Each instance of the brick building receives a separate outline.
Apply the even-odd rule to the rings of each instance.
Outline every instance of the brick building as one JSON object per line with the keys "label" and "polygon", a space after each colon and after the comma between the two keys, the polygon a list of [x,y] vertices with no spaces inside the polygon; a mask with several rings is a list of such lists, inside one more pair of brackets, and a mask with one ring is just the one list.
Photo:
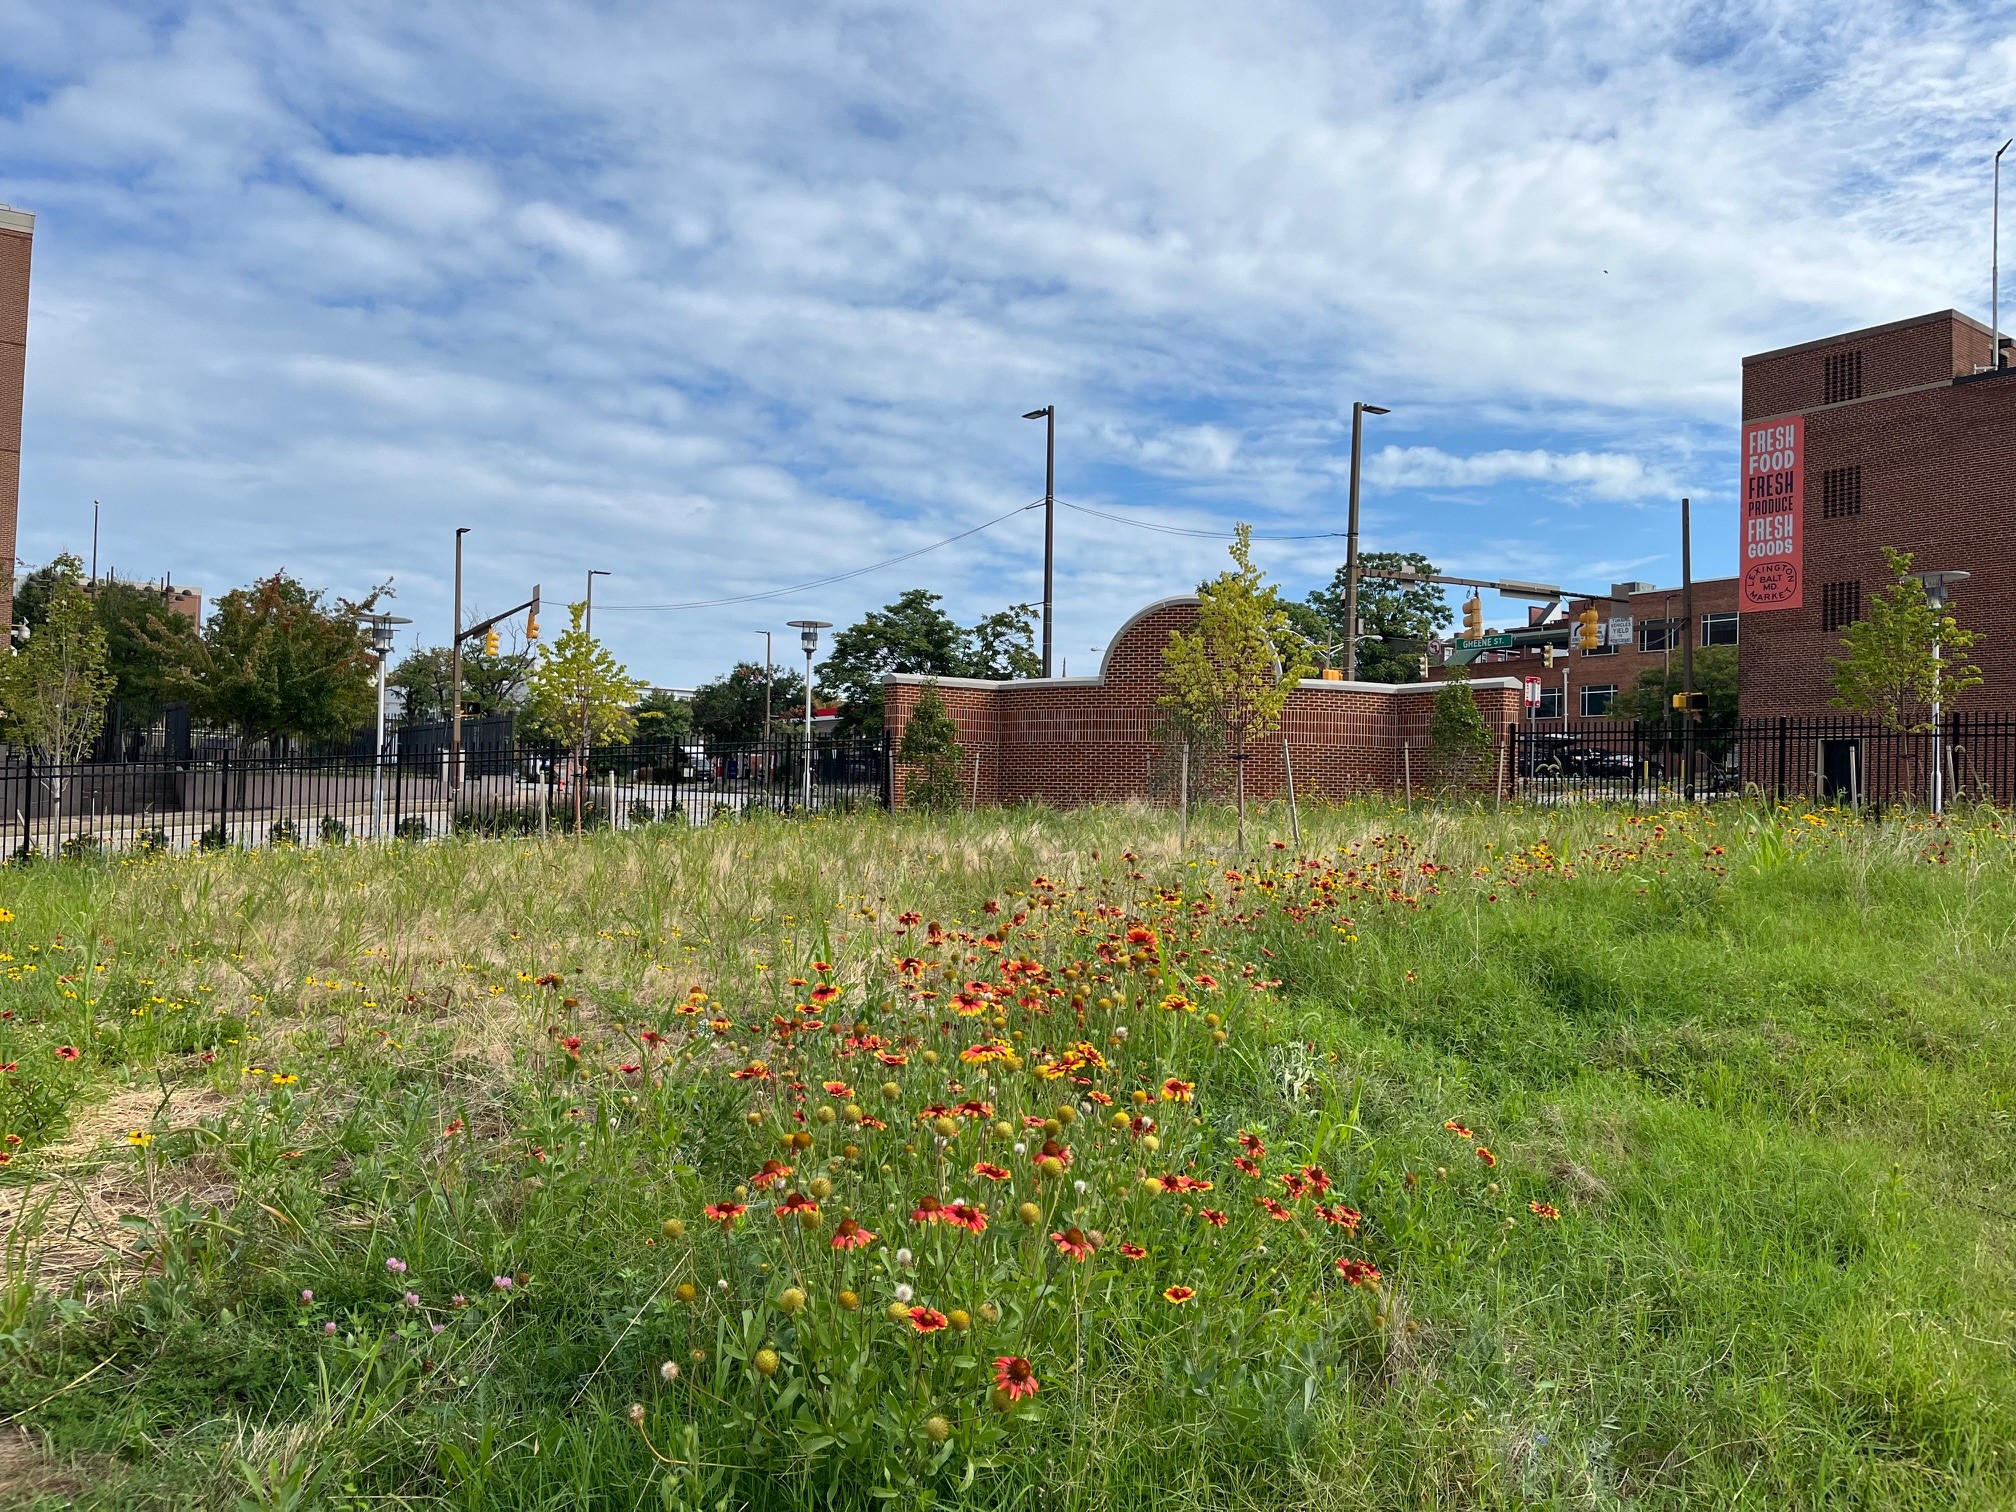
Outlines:
{"label": "brick building", "polygon": [[[897,743],[925,686],[935,682],[969,757],[968,780],[981,804],[1035,800],[1063,804],[1150,798],[1173,792],[1167,744],[1158,737],[1164,648],[1172,631],[1193,625],[1199,600],[1186,596],[1162,600],[1138,612],[1112,637],[1096,676],[1000,681],[893,674],[885,678],[885,726]],[[1423,775],[1434,689],[1425,683],[1408,686],[1308,679],[1292,692],[1283,722],[1298,797],[1334,800],[1372,790],[1394,791]],[[1255,745],[1246,763],[1248,797],[1277,798],[1286,787],[1282,740],[1276,737]],[[1488,727],[1501,732],[1519,713],[1520,685],[1507,677],[1479,677],[1476,696]],[[907,775],[897,767],[895,802],[901,803]]]}
{"label": "brick building", "polygon": [[[1688,627],[1680,585],[1662,588],[1641,582],[1614,583],[1609,599],[1569,599],[1565,618],[1513,628],[1513,647],[1481,652],[1466,666],[1472,677],[1503,676],[1541,681],[1541,705],[1527,717],[1543,729],[1608,717],[1613,699],[1631,690],[1645,671],[1670,668],[1677,688],[1684,645],[1690,635],[1696,648],[1739,645],[1738,578],[1697,580],[1693,586],[1695,625]],[[1571,649],[1576,617],[1591,606],[1602,616],[1604,644],[1591,652]],[[1455,668],[1453,662],[1429,668],[1430,681],[1442,682]],[[1546,667],[1545,647],[1554,647],[1554,666]]]}
{"label": "brick building", "polygon": [[0,581],[0,628],[12,625],[11,572],[16,559],[18,507],[30,269],[34,216],[0,203],[0,563],[8,567],[8,575]]}
{"label": "brick building", "polygon": [[2016,488],[2016,370],[2011,338],[2001,338],[2001,365],[1993,365],[1988,327],[1949,309],[1746,357],[1743,363],[1744,478],[1742,711],[1745,719],[1830,714],[1830,664],[1840,654],[1840,630],[1864,614],[1870,597],[1890,579],[1882,547],[1911,551],[1920,570],[1963,569],[1974,575],[1954,591],[1954,610],[1963,624],[1984,634],[1985,683],[1965,698],[1968,712],[2016,713],[2016,678],[1997,672],[2016,644],[2016,522],[2009,507]]}

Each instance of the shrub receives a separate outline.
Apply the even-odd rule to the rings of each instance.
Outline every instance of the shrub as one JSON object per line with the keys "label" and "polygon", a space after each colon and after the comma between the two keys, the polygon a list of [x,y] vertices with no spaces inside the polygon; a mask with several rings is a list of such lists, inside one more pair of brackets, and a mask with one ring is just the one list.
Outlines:
{"label": "shrub", "polygon": [[1483,780],[1493,744],[1491,732],[1485,723],[1466,673],[1459,673],[1449,678],[1436,695],[1429,736],[1431,780],[1447,793],[1473,786]]}
{"label": "shrub", "polygon": [[927,812],[950,812],[962,807],[966,754],[957,737],[957,729],[934,682],[926,684],[906,725],[897,752],[897,759],[912,770],[906,789],[906,805]]}
{"label": "shrub", "polygon": [[397,821],[394,831],[394,838],[403,841],[419,841],[429,839],[430,831],[426,820],[419,816],[408,816]]}
{"label": "shrub", "polygon": [[269,843],[276,846],[295,846],[299,839],[297,827],[291,817],[283,817],[270,825],[268,835]]}
{"label": "shrub", "polygon": [[331,815],[323,815],[320,821],[318,831],[320,842],[326,845],[345,845],[349,839],[349,826],[345,821]]}
{"label": "shrub", "polygon": [[67,837],[62,843],[60,852],[63,858],[73,860],[88,859],[101,856],[104,851],[103,840],[98,836],[88,832]]}
{"label": "shrub", "polygon": [[156,827],[140,831],[134,841],[134,851],[143,854],[159,854],[167,852],[169,848],[169,839],[165,829]]}
{"label": "shrub", "polygon": [[207,828],[199,838],[199,848],[206,851],[219,851],[229,848],[231,844],[231,838],[226,828],[220,824]]}

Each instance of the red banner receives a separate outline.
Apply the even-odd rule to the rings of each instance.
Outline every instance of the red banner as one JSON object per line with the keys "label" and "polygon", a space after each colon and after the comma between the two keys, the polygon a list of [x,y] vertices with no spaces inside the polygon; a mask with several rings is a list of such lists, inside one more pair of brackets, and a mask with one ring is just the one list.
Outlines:
{"label": "red banner", "polygon": [[1744,613],[1797,608],[1803,604],[1803,417],[1744,425],[1743,431],[1742,562],[1738,609]]}

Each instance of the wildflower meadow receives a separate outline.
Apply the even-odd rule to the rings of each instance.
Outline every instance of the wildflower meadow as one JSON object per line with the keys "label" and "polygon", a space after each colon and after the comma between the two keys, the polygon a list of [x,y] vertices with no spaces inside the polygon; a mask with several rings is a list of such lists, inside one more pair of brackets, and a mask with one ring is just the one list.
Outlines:
{"label": "wildflower meadow", "polygon": [[0,868],[0,1501],[9,1506],[331,1508],[1155,1507],[2004,1507],[2016,1502],[2016,1288],[2012,1288],[2016,858],[1997,814],[1887,818],[1740,805],[1663,814],[1364,806],[1255,818],[1241,852],[1230,819],[1131,809],[745,821],[560,838],[50,861]]}

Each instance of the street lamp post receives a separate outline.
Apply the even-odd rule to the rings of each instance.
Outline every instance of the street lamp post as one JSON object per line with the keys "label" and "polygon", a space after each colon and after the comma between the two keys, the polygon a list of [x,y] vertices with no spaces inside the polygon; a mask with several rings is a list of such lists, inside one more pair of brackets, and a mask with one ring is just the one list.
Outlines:
{"label": "street lamp post", "polygon": [[455,530],[455,548],[453,626],[451,637],[451,701],[448,785],[452,793],[461,787],[462,704],[462,616],[463,538],[469,531],[470,527],[460,527]]}
{"label": "street lamp post", "polygon": [[2016,140],[2012,138],[2006,141],[1993,157],[1993,179],[1991,239],[1991,338],[1990,369],[1997,371],[2001,369],[1999,319],[1999,172],[2002,156]]}
{"label": "street lamp post", "polygon": [[1344,676],[1346,681],[1356,681],[1358,623],[1360,486],[1363,416],[1368,413],[1376,415],[1390,414],[1390,408],[1354,401],[1352,409],[1352,425],[1347,532],[1345,620],[1345,655]]}
{"label": "street lamp post", "polygon": [[765,639],[765,714],[762,729],[762,738],[766,743],[771,732],[772,714],[773,659],[772,652],[772,634],[769,630],[755,631]]}
{"label": "street lamp post", "polygon": [[1052,647],[1054,536],[1054,514],[1055,406],[1051,405],[1022,415],[1025,420],[1045,419],[1046,423],[1046,470],[1044,548],[1042,666],[1045,679],[1053,675]]}
{"label": "street lamp post", "polygon": [[373,841],[383,839],[384,786],[383,775],[386,734],[387,664],[395,643],[395,626],[412,623],[410,618],[383,613],[372,613],[362,616],[372,634],[372,649],[378,661],[372,836]]}
{"label": "street lamp post", "polygon": [[818,645],[819,631],[830,626],[830,622],[798,620],[786,623],[801,631],[801,644],[805,658],[805,690],[803,720],[804,742],[802,785],[802,807],[809,813],[812,801],[813,707],[813,657]]}
{"label": "street lamp post", "polygon": [[[575,826],[578,834],[582,821],[583,789],[588,779],[588,753],[591,741],[590,728],[590,690],[585,684],[580,691],[582,706],[580,751],[576,766],[574,788]],[[607,570],[589,570],[586,575],[586,588],[584,602],[584,633],[592,643],[592,606],[593,584],[596,577],[613,575]],[[613,814],[607,817],[613,827],[614,819]]]}
{"label": "street lamp post", "polygon": [[[1932,769],[1929,791],[1931,809],[1934,814],[1943,813],[1945,798],[1941,673],[1942,645],[1936,624],[1931,651],[1933,664],[1933,691],[1931,703],[1931,741]],[[1923,586],[1927,602],[1941,617],[1950,599],[1952,586],[1968,579],[1972,574],[1963,570],[1925,571],[1914,575]]]}

